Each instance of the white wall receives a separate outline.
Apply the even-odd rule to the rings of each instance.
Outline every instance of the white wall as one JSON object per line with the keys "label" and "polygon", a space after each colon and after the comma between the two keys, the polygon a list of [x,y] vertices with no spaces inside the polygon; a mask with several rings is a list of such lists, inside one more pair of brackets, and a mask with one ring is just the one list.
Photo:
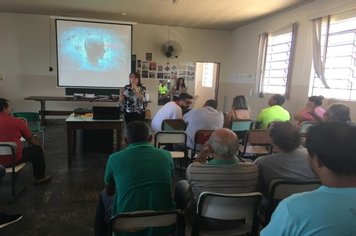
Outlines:
{"label": "white wall", "polygon": [[[63,88],[56,88],[56,70],[49,72],[50,60],[50,46],[52,49],[52,61],[55,62],[56,58],[55,53],[55,38],[53,22],[49,28],[49,16],[45,16],[22,14],[0,13],[0,27],[1,31],[0,44],[0,77],[3,78],[0,82],[0,96],[11,100],[15,111],[37,111],[40,107],[39,103],[34,101],[26,101],[22,98],[29,96],[64,96],[65,92]],[[170,60],[171,64],[177,64],[180,62],[215,61],[225,64],[225,59],[229,49],[228,44],[229,44],[230,32],[226,31],[212,30],[205,30],[177,27],[171,27],[170,39],[173,39],[181,43],[183,51],[179,58]],[[144,59],[147,51],[153,54],[153,60],[160,64],[165,64],[167,60],[160,54],[160,45],[167,40],[168,30],[168,26],[138,24],[133,27],[133,54],[136,54],[138,59]],[[159,107],[157,107],[157,96],[158,80],[148,79],[143,80],[152,101],[149,107],[154,114]],[[47,109],[70,110],[77,107],[90,107],[93,105],[88,103],[48,102]],[[49,39],[49,30],[51,27],[51,42]],[[57,66],[52,62],[54,68]],[[124,76],[128,78],[128,75],[121,75]]]}
{"label": "white wall", "polygon": [[[330,14],[356,6],[355,0],[316,0],[310,3],[292,10],[270,17],[234,30],[232,34],[233,45],[231,48],[227,67],[225,70],[225,75],[236,74],[256,74],[259,34],[266,32],[275,30],[298,21],[298,27],[295,58],[292,77],[290,99],[286,101],[285,107],[293,114],[303,108],[308,96],[309,80],[311,72],[312,55],[311,44],[311,19],[316,17]],[[230,82],[225,76],[225,81],[221,82],[220,105],[221,109],[224,96],[227,100],[227,108],[231,107],[233,97],[240,94],[247,95],[254,119],[261,108],[266,107],[269,96],[262,98],[250,95],[251,90],[255,90],[255,84],[245,84]],[[353,120],[356,120],[356,106],[355,102],[343,102],[351,107]],[[336,100],[324,100],[323,106],[326,107]]]}

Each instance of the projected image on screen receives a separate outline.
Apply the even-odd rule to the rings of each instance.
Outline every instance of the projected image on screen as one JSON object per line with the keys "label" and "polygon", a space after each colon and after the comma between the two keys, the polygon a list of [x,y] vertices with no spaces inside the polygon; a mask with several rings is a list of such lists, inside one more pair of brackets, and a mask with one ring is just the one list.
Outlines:
{"label": "projected image on screen", "polygon": [[127,82],[127,78],[131,68],[131,25],[109,24],[88,22],[65,20],[56,20],[57,36],[58,75],[58,85],[69,87],[103,87],[101,88],[123,87]]}

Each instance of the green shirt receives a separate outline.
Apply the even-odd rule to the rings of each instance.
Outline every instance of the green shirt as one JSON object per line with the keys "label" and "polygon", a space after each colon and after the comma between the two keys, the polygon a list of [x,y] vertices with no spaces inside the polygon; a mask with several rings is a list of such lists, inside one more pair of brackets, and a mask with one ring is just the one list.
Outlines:
{"label": "green shirt", "polygon": [[[171,154],[167,151],[155,148],[150,143],[144,142],[138,143],[130,144],[126,149],[113,154],[108,158],[105,174],[105,183],[108,185],[114,185],[116,192],[113,205],[113,216],[121,212],[126,212],[142,210],[166,210],[175,209],[175,204],[172,195],[173,176],[174,172]],[[156,232],[138,231],[142,233],[128,234],[129,235],[161,235]]]}
{"label": "green shirt", "polygon": [[258,116],[257,119],[257,121],[262,123],[261,126],[262,129],[266,129],[271,122],[276,121],[286,121],[290,120],[290,116],[289,112],[282,107],[278,105],[274,105],[274,106],[269,107],[262,110],[261,111]]}

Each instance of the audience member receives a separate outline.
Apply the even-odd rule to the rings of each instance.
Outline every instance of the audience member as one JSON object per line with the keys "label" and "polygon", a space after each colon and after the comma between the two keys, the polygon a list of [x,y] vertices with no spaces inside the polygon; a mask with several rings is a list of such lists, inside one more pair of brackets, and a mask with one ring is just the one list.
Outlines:
{"label": "audience member", "polygon": [[153,119],[151,125],[152,130],[155,132],[161,131],[161,127],[163,120],[168,119],[182,119],[182,109],[184,109],[188,107],[192,104],[192,99],[194,98],[190,95],[186,93],[181,93],[178,99],[179,100],[169,102],[162,106],[160,110],[158,110]]}
{"label": "audience member", "polygon": [[297,180],[303,181],[307,180],[316,179],[315,175],[312,171],[308,163],[308,156],[306,148],[300,148],[301,140],[299,130],[289,122],[273,122],[270,127],[269,132],[274,147],[277,153],[260,157],[254,161],[259,170],[259,179],[258,190],[262,192],[266,196],[268,193],[270,183],[272,179]]}
{"label": "audience member", "polygon": [[356,145],[354,145],[356,138],[356,127],[343,123],[322,123],[318,125],[312,126],[307,134],[306,145],[309,155],[311,167],[322,183],[322,186],[316,190],[293,195],[287,198],[280,203],[272,216],[271,222],[261,232],[262,236],[271,235],[297,236],[312,235],[316,236],[341,235],[356,235],[356,167]]}
{"label": "audience member", "polygon": [[[186,132],[187,136],[187,146],[193,150],[194,144],[194,139],[196,131],[201,129],[210,130],[215,130],[223,127],[224,118],[223,113],[217,110],[217,102],[214,100],[207,100],[205,103],[203,108],[193,109],[184,115],[183,119],[187,124]],[[201,146],[197,146],[197,150],[200,150]]]}
{"label": "audience member", "polygon": [[186,180],[179,181],[176,187],[176,193],[175,197],[178,208],[187,208],[188,214],[193,214],[197,201],[201,192],[208,191],[222,193],[238,193],[251,192],[255,191],[258,178],[258,171],[256,166],[252,163],[243,161],[236,157],[238,141],[236,134],[230,130],[225,128],[221,128],[214,131],[207,143],[205,144],[194,162],[188,166],[186,173]]}
{"label": "audience member", "polygon": [[[125,139],[128,145],[126,149],[115,153],[109,156],[105,172],[105,189],[101,194],[99,203],[97,209],[95,228],[95,235],[107,235],[108,226],[107,223],[111,217],[119,213],[136,211],[141,210],[166,210],[175,209],[175,204],[172,197],[173,177],[174,172],[172,158],[169,152],[161,149],[154,148],[150,143],[152,137],[150,134],[149,127],[143,123],[138,121],[133,121],[127,125]],[[151,229],[137,232],[139,233],[129,235],[168,235],[167,228],[159,230]]]}
{"label": "audience member", "polygon": [[[20,220],[23,216],[20,214],[13,214],[13,215],[2,213],[0,211],[0,229],[4,227],[14,223]],[[3,178],[6,172],[6,170],[1,164],[0,166],[0,181]]]}
{"label": "audience member", "polygon": [[351,122],[350,113],[350,108],[344,104],[337,104],[337,103],[329,106],[324,115],[324,121],[326,122],[330,122],[347,123]]}
{"label": "audience member", "polygon": [[172,91],[173,97],[180,97],[178,96],[182,93],[186,93],[187,92],[187,88],[185,84],[184,78],[180,77],[181,78],[178,78],[175,85],[173,86]]}
{"label": "audience member", "polygon": [[[0,142],[14,142],[17,144],[16,163],[17,164],[24,162],[31,161],[33,168],[33,173],[35,180],[35,185],[47,183],[51,180],[51,177],[45,175],[45,165],[44,154],[42,149],[36,137],[32,135],[26,123],[22,119],[16,118],[12,116],[12,107],[9,103],[9,101],[3,98],[0,98]],[[0,164],[6,167],[10,166],[12,162],[11,156],[7,156],[0,159]],[[28,142],[30,146],[22,148],[22,143],[20,139],[22,136]]]}
{"label": "audience member", "polygon": [[224,122],[224,127],[229,128],[231,127],[231,122],[237,120],[242,120],[251,119],[251,115],[249,110],[247,100],[245,96],[243,95],[238,95],[240,96],[236,96],[233,100],[232,108],[226,116]]}
{"label": "audience member", "polygon": [[294,115],[294,119],[298,121],[298,125],[299,124],[305,121],[318,121],[323,119],[325,111],[325,109],[321,107],[322,103],[322,100],[325,98],[322,96],[310,96],[307,103],[305,106],[304,110]]}
{"label": "audience member", "polygon": [[257,118],[256,124],[256,128],[259,128],[266,129],[271,122],[276,121],[286,121],[290,120],[290,116],[289,112],[282,107],[285,101],[284,97],[278,94],[275,94],[269,99],[268,104],[270,107],[261,110]]}

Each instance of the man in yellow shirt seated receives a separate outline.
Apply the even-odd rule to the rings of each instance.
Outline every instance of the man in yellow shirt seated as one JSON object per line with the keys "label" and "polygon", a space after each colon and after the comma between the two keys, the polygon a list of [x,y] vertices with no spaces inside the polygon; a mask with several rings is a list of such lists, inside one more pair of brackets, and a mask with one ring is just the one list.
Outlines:
{"label": "man in yellow shirt seated", "polygon": [[269,99],[268,104],[270,107],[261,110],[256,120],[256,128],[259,129],[261,128],[264,129],[268,128],[269,124],[274,121],[288,121],[290,120],[290,116],[289,112],[282,107],[285,101],[285,99],[282,95],[276,94]]}

